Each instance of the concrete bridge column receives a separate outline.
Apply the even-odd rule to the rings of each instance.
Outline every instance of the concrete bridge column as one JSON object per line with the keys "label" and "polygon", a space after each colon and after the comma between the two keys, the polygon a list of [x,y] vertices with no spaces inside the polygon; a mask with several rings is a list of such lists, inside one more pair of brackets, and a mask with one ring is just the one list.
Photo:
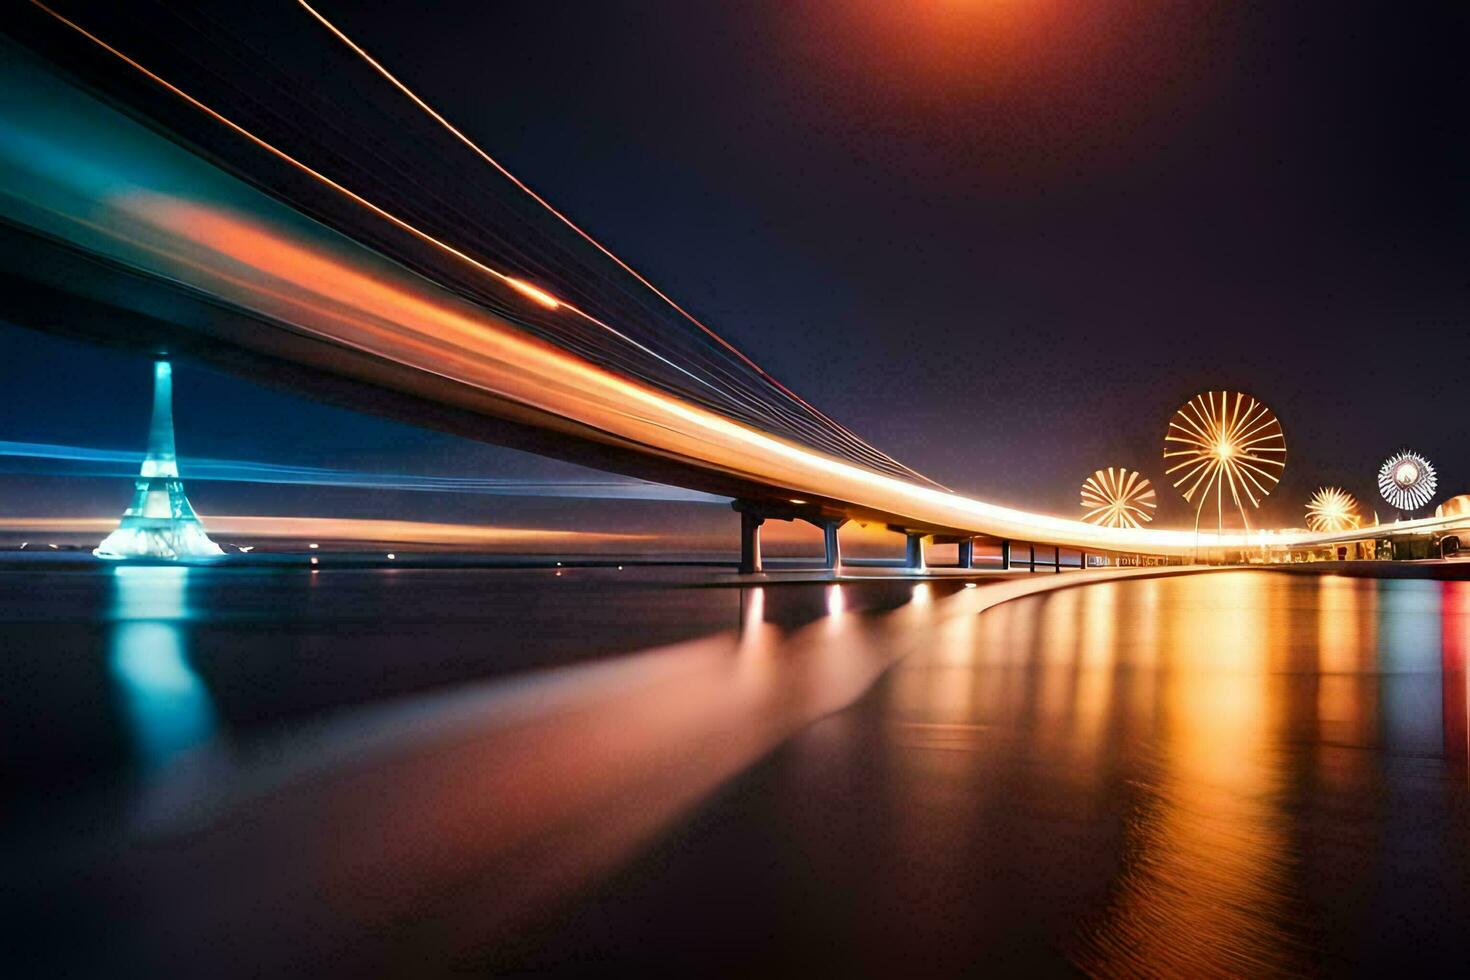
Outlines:
{"label": "concrete bridge column", "polygon": [[958,567],[965,569],[970,569],[974,568],[974,539],[968,539],[958,542]]}
{"label": "concrete bridge column", "polygon": [[1011,555],[1011,543],[1008,539],[1000,542],[1000,558],[1002,570],[1010,570],[1012,566]]}
{"label": "concrete bridge column", "polygon": [[765,519],[745,511],[741,511],[741,556],[739,570],[743,574],[760,573],[763,569],[760,539],[760,529]]}
{"label": "concrete bridge column", "polygon": [[906,540],[905,568],[911,571],[922,571],[926,569],[924,537],[922,533],[907,532]]}
{"label": "concrete bridge column", "polygon": [[829,520],[821,524],[824,541],[824,568],[836,571],[841,568],[841,554],[838,533],[839,528],[844,522],[840,520]]}

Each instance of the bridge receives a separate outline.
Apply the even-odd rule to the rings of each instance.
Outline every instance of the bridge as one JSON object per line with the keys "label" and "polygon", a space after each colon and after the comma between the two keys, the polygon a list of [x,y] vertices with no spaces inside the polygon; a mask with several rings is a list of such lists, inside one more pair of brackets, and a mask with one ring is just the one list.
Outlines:
{"label": "bridge", "polygon": [[[760,528],[768,520],[805,520],[822,527],[829,566],[840,562],[837,528],[849,519],[885,525],[907,536],[907,565],[922,567],[926,541],[958,542],[961,565],[972,565],[977,543],[994,545],[1005,568],[1019,553],[1062,567],[1061,549],[1094,555],[1179,560],[1206,550],[1252,553],[1430,532],[1445,522],[1433,518],[1347,534],[1110,528],[998,505],[953,492],[902,465],[809,405],[555,210],[305,2],[287,38],[324,49],[339,71],[308,85],[267,60],[221,81],[223,56],[243,25],[187,22],[170,13],[139,27],[123,11],[74,13],[33,2],[0,39],[0,317],[33,327],[197,359],[310,396],[622,474],[732,497],[742,525],[742,566],[760,570]],[[368,132],[330,115],[334,104],[365,92],[407,132]],[[296,100],[278,112],[268,101],[284,91]]]}

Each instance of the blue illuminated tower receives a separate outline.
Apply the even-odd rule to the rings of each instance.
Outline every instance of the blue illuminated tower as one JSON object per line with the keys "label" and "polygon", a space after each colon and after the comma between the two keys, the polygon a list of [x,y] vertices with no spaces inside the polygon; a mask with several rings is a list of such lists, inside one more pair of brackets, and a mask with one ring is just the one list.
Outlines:
{"label": "blue illuminated tower", "polygon": [[208,536],[187,498],[179,474],[176,456],[172,410],[172,384],[171,365],[165,359],[154,363],[154,400],[147,452],[137,479],[132,504],[125,512],[117,529],[107,536],[94,551],[95,556],[109,560],[148,559],[178,560],[220,557],[224,552]]}

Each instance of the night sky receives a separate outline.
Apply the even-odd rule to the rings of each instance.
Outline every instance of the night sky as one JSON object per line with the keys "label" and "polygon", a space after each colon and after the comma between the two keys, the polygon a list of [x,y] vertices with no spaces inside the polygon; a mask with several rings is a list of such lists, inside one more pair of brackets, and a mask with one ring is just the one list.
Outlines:
{"label": "night sky", "polygon": [[[1284,481],[1264,508],[1263,523],[1299,526],[1305,500],[1319,483],[1341,484],[1372,508],[1377,463],[1407,444],[1439,465],[1443,497],[1470,488],[1465,401],[1470,383],[1470,198],[1465,65],[1470,16],[1461,4],[971,0],[690,3],[686,1],[446,3],[409,15],[400,2],[321,2],[322,10],[523,178],[788,385],[888,453],[953,488],[995,501],[1074,516],[1079,482],[1097,466],[1129,465],[1160,484],[1162,439],[1172,410],[1205,388],[1245,390],[1269,404],[1283,421],[1289,452]],[[566,475],[571,467],[343,411],[185,366],[177,377],[180,453],[189,455],[506,476]],[[140,448],[147,422],[148,374],[140,357],[3,327],[0,354],[8,376],[0,439]],[[201,510],[486,518],[487,502],[376,493],[214,485],[190,489]],[[114,482],[7,477],[1,484],[10,514],[119,511],[128,491]],[[496,514],[547,523],[584,508],[496,500]],[[1160,521],[1185,526],[1192,510],[1162,485]],[[683,504],[692,522],[729,522],[721,509]],[[644,525],[654,509],[621,503],[618,518]]]}

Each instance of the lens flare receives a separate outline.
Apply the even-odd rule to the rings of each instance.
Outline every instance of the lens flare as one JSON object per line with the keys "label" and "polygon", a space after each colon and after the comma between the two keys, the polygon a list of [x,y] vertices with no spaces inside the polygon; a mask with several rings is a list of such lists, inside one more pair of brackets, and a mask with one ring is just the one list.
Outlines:
{"label": "lens flare", "polygon": [[1402,450],[1390,457],[1383,463],[1378,474],[1378,486],[1384,499],[1400,511],[1411,512],[1425,506],[1434,495],[1437,487],[1437,476],[1434,468],[1427,459],[1413,451]]}
{"label": "lens flare", "polygon": [[1358,503],[1353,496],[1340,488],[1323,486],[1316,491],[1307,505],[1306,516],[1307,525],[1310,530],[1320,532],[1335,532],[1358,528],[1362,522],[1358,510]]}
{"label": "lens flare", "polygon": [[1083,518],[1086,522],[1103,526],[1137,528],[1152,521],[1156,504],[1156,494],[1149,481],[1137,472],[1122,468],[1109,467],[1105,470],[1099,469],[1082,484],[1080,503],[1085,512]]}
{"label": "lens flare", "polygon": [[1227,495],[1248,527],[1247,504],[1256,509],[1278,482],[1285,465],[1286,447],[1282,426],[1270,409],[1247,394],[1221,392],[1199,394],[1178,410],[1170,422],[1163,453],[1167,475],[1179,474],[1173,484],[1196,509],[1196,530],[1208,498],[1215,496],[1218,528],[1223,525],[1224,501]]}

